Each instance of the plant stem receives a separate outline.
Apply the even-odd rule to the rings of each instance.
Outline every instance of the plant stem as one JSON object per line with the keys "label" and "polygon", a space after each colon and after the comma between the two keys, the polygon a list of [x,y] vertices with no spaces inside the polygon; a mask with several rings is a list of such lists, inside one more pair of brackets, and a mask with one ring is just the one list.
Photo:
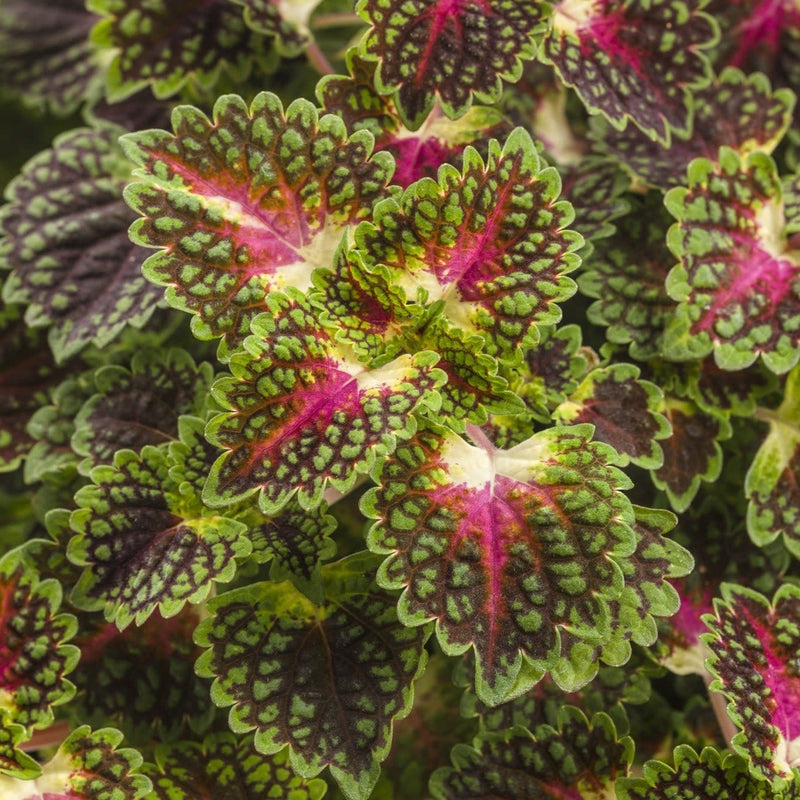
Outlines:
{"label": "plant stem", "polygon": [[69,724],[65,719],[54,723],[47,728],[42,730],[35,731],[31,739],[21,744],[20,749],[27,752],[60,745],[67,737],[71,733]]}
{"label": "plant stem", "polygon": [[305,51],[309,64],[321,75],[334,74],[334,69],[317,43],[312,38],[307,45]]}
{"label": "plant stem", "polygon": [[362,24],[363,20],[359,16],[354,13],[348,12],[333,13],[321,14],[313,18],[311,22],[311,26],[313,30],[322,30],[328,28],[338,27]]}

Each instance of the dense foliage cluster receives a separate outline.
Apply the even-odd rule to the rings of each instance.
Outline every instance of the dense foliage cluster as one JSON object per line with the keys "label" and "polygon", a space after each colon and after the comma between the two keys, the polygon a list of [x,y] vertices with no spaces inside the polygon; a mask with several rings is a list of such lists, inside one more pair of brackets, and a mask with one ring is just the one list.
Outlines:
{"label": "dense foliage cluster", "polygon": [[0,289],[0,796],[8,800],[297,800],[342,799],[798,800],[800,793],[800,129],[793,88],[800,84],[800,11],[795,0],[251,0],[0,0]]}

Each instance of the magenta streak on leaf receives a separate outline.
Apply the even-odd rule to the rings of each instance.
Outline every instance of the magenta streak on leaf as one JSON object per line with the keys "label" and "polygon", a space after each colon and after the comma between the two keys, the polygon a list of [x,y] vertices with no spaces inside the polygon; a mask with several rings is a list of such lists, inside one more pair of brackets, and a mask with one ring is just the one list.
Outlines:
{"label": "magenta streak on leaf", "polygon": [[780,36],[783,29],[788,25],[796,25],[800,19],[800,15],[792,13],[792,9],[788,7],[784,0],[763,0],[757,6],[750,11],[736,30],[739,40],[738,48],[729,61],[731,65],[741,67],[746,61],[750,53],[765,43],[772,53],[777,53],[780,47]]}
{"label": "magenta streak on leaf", "polygon": [[735,261],[739,268],[730,285],[719,291],[714,292],[714,301],[692,328],[694,332],[711,330],[720,314],[724,314],[726,309],[739,306],[748,298],[763,296],[771,301],[759,316],[771,319],[773,311],[790,291],[793,281],[797,279],[797,267],[788,260],[780,259],[768,253],[756,245],[751,238],[733,235],[737,255]]}
{"label": "magenta streak on leaf", "polygon": [[[747,605],[742,604],[741,611],[762,646],[767,665],[766,670],[760,669],[766,684],[772,693],[775,703],[771,721],[780,731],[785,740],[789,743],[800,735],[800,676],[789,674],[787,667],[789,659],[787,655],[782,655],[775,650],[775,631],[767,627],[753,615]],[[767,699],[767,708],[771,705]]]}
{"label": "magenta streak on leaf", "polygon": [[448,18],[452,18],[452,22],[455,26],[460,38],[460,23],[459,16],[464,0],[439,0],[424,16],[432,17],[430,28],[430,34],[424,51],[421,55],[418,68],[414,78],[414,85],[421,89],[426,81],[432,55],[437,48],[439,36],[448,24]]}
{"label": "magenta streak on leaf", "polygon": [[[242,222],[238,224],[238,228],[225,226],[220,231],[224,236],[238,232],[246,238],[252,237],[251,243],[262,246],[263,250],[255,249],[252,253],[254,264],[261,264],[260,257],[265,255],[278,266],[299,260],[297,250],[309,241],[309,232],[306,220],[307,214],[298,209],[296,193],[281,183],[281,195],[284,200],[280,207],[266,207],[255,201],[248,191],[249,183],[232,183],[226,180],[224,172],[219,175],[216,182],[202,178],[178,162],[172,162],[170,166],[194,194],[207,198],[220,197],[233,204],[237,204],[242,210]],[[268,262],[260,268],[252,268],[248,276],[260,274],[272,270],[264,268],[274,266]],[[263,229],[245,221],[248,216],[262,225]],[[321,227],[322,207],[317,224]],[[294,199],[293,207],[286,199],[290,197]],[[273,183],[269,189],[275,189]]]}
{"label": "magenta streak on leaf", "polygon": [[578,789],[573,786],[568,786],[563,783],[541,782],[541,786],[546,792],[546,797],[555,800],[585,800],[586,796]]}
{"label": "magenta streak on leaf", "polygon": [[381,149],[388,151],[394,156],[397,165],[392,182],[406,188],[415,181],[423,177],[435,178],[439,166],[447,161],[454,154],[454,150],[441,140],[434,137],[424,138],[417,136],[411,136],[395,139],[382,144]]}
{"label": "magenta streak on leaf", "polygon": [[618,33],[625,26],[629,26],[630,22],[624,20],[621,11],[613,11],[606,9],[603,14],[590,18],[580,29],[584,34],[581,44],[581,53],[591,60],[597,52],[604,53],[613,60],[627,64],[637,73],[644,71],[639,54],[628,44],[620,40]]}
{"label": "magenta streak on leaf", "polygon": [[689,648],[693,647],[699,643],[701,634],[708,632],[708,628],[702,620],[702,616],[713,612],[713,599],[715,592],[711,587],[705,586],[699,591],[687,592],[684,579],[672,583],[682,599],[678,612],[672,616],[669,622],[673,631],[673,635],[677,634],[679,646]]}

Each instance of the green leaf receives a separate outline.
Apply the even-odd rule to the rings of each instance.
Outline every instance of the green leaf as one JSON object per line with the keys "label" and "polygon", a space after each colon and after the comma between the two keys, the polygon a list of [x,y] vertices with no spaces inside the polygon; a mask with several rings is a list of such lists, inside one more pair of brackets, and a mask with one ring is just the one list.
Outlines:
{"label": "green leaf", "polygon": [[729,800],[733,798],[746,798],[750,800],[795,800],[797,795],[794,789],[781,790],[769,783],[752,777],[748,772],[746,760],[734,754],[722,755],[713,748],[704,748],[700,754],[687,745],[679,745],[674,752],[674,767],[658,761],[648,761],[644,766],[644,777],[636,778],[623,777],[618,780],[616,788],[618,800],[668,800],[679,797],[685,800]]}
{"label": "green leaf", "polygon": [[6,190],[10,202],[0,210],[0,269],[12,269],[3,291],[5,301],[26,304],[25,321],[31,327],[51,326],[48,339],[58,362],[72,356],[91,342],[103,348],[127,326],[141,327],[152,315],[160,294],[142,277],[140,269],[147,251],[130,243],[127,230],[135,217],[122,200],[122,189],[130,179],[131,165],[124,157],[116,141],[123,130],[103,122],[94,128],[80,128],[57,136],[52,148],[33,157]]}
{"label": "green leaf", "polygon": [[143,181],[130,186],[125,197],[142,218],[130,229],[133,240],[161,251],[147,259],[143,269],[149,279],[167,288],[167,300],[173,306],[197,315],[193,321],[194,334],[203,339],[224,336],[229,347],[248,335],[250,320],[264,309],[264,300],[271,291],[293,287],[308,290],[314,268],[330,266],[347,227],[368,215],[374,202],[384,195],[394,167],[390,155],[372,153],[372,137],[365,131],[349,135],[341,118],[331,114],[320,117],[311,102],[297,99],[284,111],[278,96],[266,92],[258,94],[249,107],[237,95],[223,95],[214,106],[213,122],[192,106],[180,106],[173,114],[174,136],[164,131],[144,131],[121,139],[130,158],[139,165]]}
{"label": "green leaf", "polygon": [[670,295],[679,304],[665,331],[664,352],[669,359],[681,360],[701,358],[712,352],[719,366],[730,370],[745,368],[761,356],[768,368],[777,373],[787,372],[800,359],[800,281],[797,276],[797,254],[787,240],[779,180],[774,162],[766,154],[755,152],[743,160],[735,151],[722,147],[717,164],[700,158],[689,167],[689,187],[671,189],[664,202],[678,221],[670,230],[667,243],[680,261],[669,274],[666,287]]}
{"label": "green leaf", "polygon": [[423,646],[429,631],[405,627],[397,618],[394,597],[378,588],[373,578],[376,559],[364,553],[323,567],[324,603],[317,606],[288,584],[257,583],[224,594],[208,603],[213,616],[199,624],[195,638],[199,645],[209,648],[198,661],[197,674],[215,678],[211,697],[218,706],[233,706],[229,720],[233,732],[255,731],[255,749],[270,756],[289,745],[289,762],[298,775],[305,778],[316,776],[327,765],[349,799],[366,800],[377,780],[380,767],[389,750],[393,720],[410,712],[413,682],[423,671],[426,659]]}
{"label": "green leaf", "polygon": [[465,0],[455,3],[444,0],[359,0],[355,9],[371,26],[360,45],[360,52],[365,58],[379,61],[374,83],[380,93],[392,96],[405,125],[412,130],[419,129],[437,101],[447,117],[456,118],[468,111],[474,97],[482,102],[494,102],[502,91],[501,79],[516,81],[521,75],[523,60],[533,57],[549,7],[531,0],[494,2],[483,0]]}
{"label": "green leaf", "polygon": [[74,669],[79,657],[79,649],[67,642],[74,636],[77,626],[75,616],[58,612],[62,599],[62,588],[55,579],[41,579],[22,549],[18,548],[5,554],[0,563],[0,663],[2,667],[0,690],[3,700],[0,716],[0,727],[10,724],[23,726],[29,736],[32,729],[48,727],[54,716],[53,707],[67,702],[74,693],[74,686],[64,677]]}
{"label": "green leaf", "polygon": [[800,367],[796,367],[787,375],[782,405],[773,412],[768,412],[769,431],[762,443],[747,473],[745,481],[745,492],[749,500],[747,515],[748,532],[755,543],[762,547],[780,537],[787,548],[795,557],[800,558],[800,518],[797,511],[800,506],[800,492],[797,481],[798,470],[800,466],[800,415],[797,410],[800,397]]}
{"label": "green leaf", "polygon": [[374,263],[387,266],[393,282],[404,290],[407,300],[430,307],[437,303],[444,305],[442,313],[452,326],[485,336],[485,352],[515,360],[520,350],[538,342],[538,325],[557,322],[561,314],[557,304],[572,296],[576,284],[566,275],[578,265],[577,249],[583,244],[580,235],[564,228],[574,219],[570,203],[557,200],[561,188],[559,175],[552,167],[542,167],[531,137],[523,129],[514,130],[503,145],[491,139],[486,160],[472,147],[465,148],[463,171],[444,164],[439,171],[438,182],[425,178],[409,187],[398,201],[388,199],[376,206],[372,221],[361,223],[354,237],[368,267]]}
{"label": "green leaf", "polygon": [[633,756],[633,741],[626,737],[618,739],[612,721],[605,714],[595,714],[590,721],[577,709],[567,706],[562,709],[558,726],[541,725],[531,732],[517,726],[502,734],[486,735],[478,739],[474,747],[459,745],[453,749],[452,758],[454,766],[438,770],[431,779],[431,793],[436,800],[491,800],[495,798],[553,800],[568,797],[577,800],[602,800],[613,795],[614,782],[618,776],[626,775]]}
{"label": "green leaf", "polygon": [[73,800],[144,800],[152,788],[149,779],[136,771],[142,762],[141,754],[131,748],[118,748],[123,734],[112,728],[104,728],[92,732],[88,725],[84,725],[74,730],[60,746],[55,754],[42,768],[42,776],[34,783],[0,776],[0,793],[3,797],[23,800]]}
{"label": "green leaf", "polygon": [[728,700],[727,712],[739,731],[731,742],[732,749],[747,759],[749,770],[758,779],[771,781],[778,789],[795,782],[797,774],[794,770],[800,738],[800,673],[797,656],[800,645],[800,589],[790,584],[781,585],[771,602],[758,592],[731,583],[722,586],[722,600],[714,600],[714,614],[704,618],[711,632],[701,637],[713,653],[707,665],[715,679],[709,686],[710,691],[720,691]]}
{"label": "green leaf", "polygon": [[438,357],[430,351],[404,356],[372,369],[357,361],[321,328],[307,299],[297,292],[287,295],[273,294],[268,301],[271,313],[260,316],[253,324],[254,335],[245,341],[244,348],[230,359],[233,376],[218,379],[213,392],[220,405],[231,410],[212,419],[206,431],[210,441],[227,451],[215,462],[203,495],[208,503],[215,506],[229,505],[260,490],[263,509],[272,514],[297,492],[301,504],[309,508],[319,503],[326,484],[346,493],[354,484],[359,474],[369,471],[376,459],[392,451],[397,441],[413,435],[415,424],[414,410],[426,404],[438,408],[439,399],[435,391],[445,378],[442,372],[432,367]]}
{"label": "green leaf", "polygon": [[50,391],[64,380],[76,364],[56,366],[42,330],[29,328],[22,319],[22,309],[18,306],[0,301],[0,384],[2,388],[0,395],[0,473],[8,472],[17,468],[33,447],[34,439],[27,430],[28,423],[37,411],[48,403]]}
{"label": "green leaf", "polygon": [[781,140],[790,124],[795,103],[795,95],[788,89],[772,90],[768,79],[761,73],[746,74],[733,67],[727,67],[708,86],[694,90],[692,94],[693,121],[691,135],[686,138],[674,137],[667,148],[632,126],[617,132],[605,124],[596,125],[594,135],[600,148],[620,159],[637,178],[648,185],[665,189],[683,185],[689,163],[698,156],[715,160],[720,147],[727,146],[744,156],[755,150],[770,154]]}
{"label": "green leaf", "polygon": [[584,295],[597,300],[587,308],[587,317],[592,323],[606,327],[606,337],[610,343],[628,345],[631,357],[644,361],[660,354],[663,329],[674,307],[665,289],[665,280],[675,261],[664,242],[670,219],[663,209],[663,199],[660,193],[651,192],[643,199],[631,199],[630,213],[617,223],[618,230],[592,254],[578,280],[579,289]]}
{"label": "green leaf", "polygon": [[[544,430],[509,450],[499,450],[486,443],[474,447],[454,434],[422,430],[385,462],[378,476],[380,486],[364,495],[362,506],[366,515],[376,520],[366,540],[371,550],[388,556],[379,572],[379,581],[388,589],[404,589],[398,612],[404,624],[417,626],[436,619],[437,636],[445,652],[454,656],[473,648],[476,655],[476,692],[483,701],[493,705],[504,700],[519,678],[535,682],[549,669],[564,688],[575,688],[591,678],[598,664],[582,661],[580,676],[570,672],[589,645],[602,645],[612,636],[610,603],[623,591],[623,570],[619,563],[634,551],[633,509],[621,490],[631,485],[622,473],[607,464],[615,456],[608,446],[590,441],[591,425]],[[560,630],[574,634],[576,646],[562,649]]]}
{"label": "green leaf", "polygon": [[68,555],[71,561],[85,568],[71,595],[72,602],[86,610],[104,610],[106,619],[123,628],[133,621],[140,625],[157,607],[164,616],[176,615],[186,603],[198,603],[206,598],[214,582],[229,582],[236,572],[236,559],[249,555],[252,546],[244,536],[246,525],[205,508],[199,500],[200,486],[194,486],[194,492],[184,490],[179,458],[187,456],[191,445],[178,442],[169,453],[151,446],[143,448],[140,455],[125,449],[117,452],[112,466],[97,466],[90,474],[93,484],[82,488],[74,497],[78,507],[72,514],[70,524],[77,535],[69,542]]}
{"label": "green leaf", "polygon": [[718,415],[713,416],[703,411],[692,401],[667,395],[663,412],[672,430],[672,435],[660,443],[664,458],[662,465],[651,472],[654,484],[665,491],[673,510],[680,512],[688,508],[703,482],[712,483],[718,478],[722,469],[722,452],[719,442],[731,437],[731,428],[727,419]]}
{"label": "green leaf", "polygon": [[707,0],[625,0],[618,2],[603,0],[567,0],[557,4],[542,49],[542,56],[554,65],[564,82],[575,89],[590,112],[603,114],[615,128],[622,129],[630,120],[651,137],[667,145],[673,131],[688,134],[691,122],[689,90],[707,84],[711,76],[708,63],[699,51],[715,43],[717,32],[712,18],[701,12]]}
{"label": "green leaf", "polygon": [[61,115],[69,113],[82,103],[96,98],[102,88],[102,60],[91,46],[87,36],[98,18],[86,10],[83,0],[5,0],[0,6],[0,86],[17,94],[27,103],[48,108]]}
{"label": "green leaf", "polygon": [[206,730],[214,722],[216,709],[208,702],[209,682],[194,675],[194,663],[201,651],[193,644],[192,636],[199,619],[194,610],[185,608],[179,615],[165,620],[156,610],[140,627],[131,626],[122,631],[94,615],[85,615],[75,643],[81,648],[81,660],[71,676],[78,693],[69,708],[73,721],[99,725],[112,723],[122,731],[130,743],[147,747],[155,740],[168,742]]}
{"label": "green leaf", "polygon": [[156,754],[157,764],[146,764],[142,770],[153,781],[153,790],[149,800],[261,800],[272,797],[286,798],[292,800],[322,800],[326,787],[324,781],[317,779],[306,780],[295,775],[288,766],[289,754],[285,749],[267,757],[255,751],[250,738],[237,737],[229,733],[215,733],[206,737],[202,743],[184,742],[168,747],[159,747]]}
{"label": "green leaf", "polygon": [[[107,75],[107,95],[117,102],[149,84],[157,98],[172,96],[188,84],[208,90],[217,82],[224,66],[235,81],[243,81],[255,66],[266,72],[274,68],[276,57],[271,36],[258,33],[246,24],[241,6],[224,0],[181,0],[178,4],[164,0],[88,0],[89,9],[102,17],[91,32],[91,40],[110,64]],[[269,3],[250,2],[254,16],[256,5],[262,9],[258,18],[265,22],[279,15],[271,9],[264,13]]]}
{"label": "green leaf", "polygon": [[83,404],[75,418],[76,431],[72,437],[72,446],[77,454],[86,457],[81,468],[87,473],[94,465],[111,463],[117,451],[123,449],[141,450],[145,445],[162,446],[179,439],[179,416],[186,414],[204,415],[214,368],[208,363],[197,365],[189,353],[177,348],[155,350],[142,347],[134,353],[129,366],[110,364],[100,367],[93,375],[95,393]]}
{"label": "green leaf", "polygon": [[558,424],[592,423],[595,427],[594,438],[611,445],[620,454],[619,465],[624,466],[630,462],[645,468],[657,468],[663,464],[663,456],[658,440],[668,438],[672,432],[666,419],[658,410],[663,399],[663,392],[654,384],[639,378],[640,369],[630,364],[619,363],[592,370],[572,393],[552,414]]}

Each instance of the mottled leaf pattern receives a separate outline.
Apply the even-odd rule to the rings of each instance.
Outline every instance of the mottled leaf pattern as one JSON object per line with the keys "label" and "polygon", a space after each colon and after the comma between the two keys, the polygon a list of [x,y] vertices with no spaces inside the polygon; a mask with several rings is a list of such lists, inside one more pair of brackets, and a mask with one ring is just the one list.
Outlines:
{"label": "mottled leaf pattern", "polygon": [[784,389],[784,399],[780,407],[768,415],[769,430],[748,470],[745,482],[745,492],[749,500],[747,516],[748,530],[753,541],[760,546],[764,546],[780,537],[789,551],[796,557],[800,557],[800,482],[800,418],[798,414],[798,399],[800,395],[800,367],[795,367],[787,377]]}
{"label": "mottled leaf pattern", "polygon": [[653,481],[657,487],[665,491],[673,508],[677,511],[684,511],[694,498],[702,482],[712,482],[718,478],[722,468],[722,454],[719,441],[729,438],[731,434],[730,426],[726,419],[712,416],[704,412],[692,401],[668,397],[663,412],[672,430],[672,435],[660,443],[664,458],[663,464],[652,472]]}
{"label": "mottled leaf pattern", "polygon": [[81,103],[94,99],[101,89],[102,79],[101,61],[92,50],[88,38],[89,33],[98,18],[86,10],[84,0],[5,0],[0,6],[0,84],[4,90],[11,90],[23,96],[27,102],[46,106],[58,113],[68,113]]}
{"label": "mottled leaf pattern", "polygon": [[152,350],[143,348],[136,351],[128,366],[108,365],[100,368],[93,374],[94,394],[84,402],[75,418],[76,431],[72,438],[72,446],[77,453],[85,457],[84,470],[101,463],[112,463],[115,452],[121,449],[139,450],[146,445],[160,446],[179,439],[179,417],[183,414],[203,414],[207,401],[207,396],[212,377],[212,367],[207,362],[197,366],[188,352],[177,349]]}
{"label": "mottled leaf pattern", "polygon": [[419,128],[437,101],[446,115],[453,118],[463,115],[474,98],[484,102],[496,100],[502,88],[501,79],[513,81],[521,76],[521,59],[532,58],[536,49],[536,36],[543,30],[547,7],[531,0],[502,0],[496,3],[485,0],[359,0],[357,10],[372,26],[361,43],[360,50],[365,57],[379,62],[375,80],[376,86],[381,93],[392,95],[404,123],[412,130]]}
{"label": "mottled leaf pattern", "polygon": [[288,764],[289,756],[285,749],[267,757],[255,751],[250,737],[237,737],[231,734],[211,734],[200,743],[190,742],[162,748],[158,752],[158,765],[144,765],[143,772],[150,777],[153,784],[152,800],[259,800],[275,797],[297,800],[321,800],[327,786],[322,779],[306,780],[295,775]]}
{"label": "mottled leaf pattern", "polygon": [[664,334],[665,355],[678,360],[703,357],[712,352],[718,364],[725,369],[742,369],[761,356],[768,367],[779,374],[791,368],[800,357],[800,280],[797,275],[798,256],[786,238],[779,183],[775,165],[769,157],[756,151],[743,160],[733,150],[722,148],[718,164],[699,158],[689,167],[689,188],[675,188],[668,193],[665,204],[679,222],[670,229],[668,244],[681,263],[670,272],[667,283],[669,294],[679,305]]}
{"label": "mottled leaf pattern", "polygon": [[590,322],[606,327],[606,336],[613,344],[627,344],[632,357],[645,360],[660,354],[663,329],[675,305],[666,292],[665,279],[676,261],[664,242],[671,219],[664,211],[662,194],[653,192],[643,200],[631,200],[630,214],[617,223],[618,231],[593,253],[578,280],[579,291],[596,301],[586,310]]}
{"label": "mottled leaf pattern", "polygon": [[622,777],[616,784],[617,800],[664,800],[679,797],[683,800],[728,800],[732,798],[746,798],[750,800],[795,800],[797,793],[791,789],[782,790],[767,782],[753,777],[749,774],[746,761],[735,754],[721,755],[713,748],[706,748],[699,754],[688,745],[679,745],[674,752],[674,766],[656,761],[649,761],[644,766],[644,777],[636,778]]}
{"label": "mottled leaf pattern", "polygon": [[564,0],[556,5],[550,30],[542,46],[543,53],[568,85],[573,86],[591,111],[600,112],[616,127],[621,129],[630,120],[649,135],[665,144],[669,142],[672,131],[688,133],[690,124],[689,89],[708,83],[711,72],[700,51],[713,43],[716,33],[712,20],[700,11],[705,0],[621,0]]}
{"label": "mottled leaf pattern", "polygon": [[90,619],[85,615],[75,642],[81,649],[81,660],[71,677],[77,689],[75,701],[71,705],[72,718],[96,725],[112,723],[124,733],[129,743],[145,745],[155,738],[161,741],[171,741],[180,736],[192,736],[188,729],[195,733],[207,729],[214,719],[216,709],[208,702],[209,682],[196,676],[193,667],[200,650],[192,641],[192,634],[199,620],[195,611],[185,609],[178,615],[167,620],[156,611],[141,627],[131,626],[120,632],[114,623],[106,623],[95,615]]}
{"label": "mottled leaf pattern", "polygon": [[228,505],[260,489],[265,510],[277,510],[298,490],[301,503],[309,507],[317,504],[327,483],[344,492],[352,487],[359,473],[369,470],[376,458],[393,450],[396,440],[409,437],[414,431],[413,410],[422,403],[439,401],[432,391],[443,382],[444,374],[432,367],[438,357],[430,351],[404,356],[373,370],[348,357],[318,324],[308,303],[298,292],[287,295],[274,294],[268,299],[272,315],[259,317],[253,324],[254,336],[245,341],[245,349],[231,358],[232,377],[222,378],[213,387],[218,402],[231,410],[212,419],[206,432],[212,442],[227,451],[215,463],[203,496],[213,505]]}
{"label": "mottled leaf pattern", "polygon": [[[477,695],[490,704],[502,701],[522,672],[539,676],[553,668],[566,685],[582,681],[571,674],[571,659],[586,655],[580,647],[562,650],[558,631],[562,626],[579,640],[602,645],[611,635],[609,602],[619,596],[623,586],[620,560],[630,555],[635,545],[632,507],[619,489],[630,485],[622,474],[606,464],[612,455],[605,445],[588,441],[592,427],[585,425],[545,431],[507,451],[473,446],[455,435],[424,431],[399,447],[380,472],[380,486],[364,498],[363,509],[377,520],[367,540],[372,551],[389,555],[378,575],[382,584],[391,589],[405,588],[398,609],[404,624],[419,625],[435,618],[439,640],[446,652],[457,655],[473,647],[477,657]],[[581,667],[591,676],[597,665],[583,663]]]}
{"label": "mottled leaf pattern", "polygon": [[76,729],[65,739],[51,759],[43,765],[42,776],[34,781],[21,781],[0,776],[0,793],[3,797],[24,800],[142,800],[149,795],[151,784],[148,778],[136,771],[142,762],[141,754],[130,748],[119,748],[123,734],[112,728],[104,728],[94,731],[85,725]]}
{"label": "mottled leaf pattern", "polygon": [[26,304],[25,321],[34,328],[50,325],[49,342],[59,362],[79,351],[90,342],[103,348],[127,325],[142,326],[154,311],[160,293],[141,276],[141,265],[148,252],[130,242],[127,230],[135,216],[122,201],[122,191],[131,174],[131,165],[124,157],[116,141],[123,131],[115,126],[101,124],[96,127],[73,130],[58,137],[52,148],[35,156],[7,189],[10,202],[0,211],[0,268],[12,269],[3,291],[6,301]]}
{"label": "mottled leaf pattern", "polygon": [[567,797],[577,800],[598,800],[613,796],[613,786],[616,778],[626,775],[633,755],[633,742],[626,737],[619,740],[610,718],[603,714],[596,714],[590,721],[577,709],[568,706],[563,709],[558,729],[544,724],[531,732],[516,727],[502,735],[488,735],[478,740],[475,747],[457,744],[452,753],[453,767],[436,771],[431,782],[431,791],[435,800],[491,800],[495,798],[535,798],[543,800],[556,800]]}
{"label": "mottled leaf pattern", "polygon": [[620,363],[591,371],[565,401],[553,412],[554,419],[561,424],[592,423],[595,427],[594,437],[599,441],[609,444],[621,455],[620,465],[630,462],[646,468],[656,468],[662,465],[663,457],[658,441],[669,436],[671,432],[668,421],[657,411],[663,398],[661,390],[654,384],[639,378],[640,369],[631,364]]}
{"label": "mottled leaf pattern", "polygon": [[383,195],[392,171],[392,160],[387,154],[371,154],[372,139],[366,131],[348,136],[342,119],[331,114],[320,117],[310,102],[298,99],[284,111],[276,95],[261,92],[249,106],[236,95],[225,95],[216,102],[212,121],[194,107],[182,106],[173,113],[174,136],[158,130],[129,135],[122,141],[130,157],[141,166],[146,182],[134,184],[125,196],[142,217],[131,229],[135,241],[162,250],[148,259],[143,268],[149,279],[167,287],[167,301],[196,315],[194,331],[201,338],[225,336],[230,345],[248,335],[250,319],[265,309],[265,298],[271,290],[288,288],[309,289],[314,268],[330,266],[346,227],[367,215],[373,202]]}
{"label": "mottled leaf pattern", "polygon": [[389,266],[393,281],[404,289],[408,300],[430,304],[443,302],[443,313],[453,325],[486,337],[486,352],[511,357],[519,348],[534,344],[538,340],[537,324],[557,322],[561,315],[557,303],[574,294],[574,282],[565,275],[578,265],[574,252],[583,242],[579,235],[565,228],[574,219],[570,204],[558,200],[560,181],[555,170],[541,165],[530,135],[517,128],[502,146],[492,139],[486,161],[472,147],[465,148],[463,172],[444,164],[436,182],[424,178],[408,189],[399,201],[387,200],[376,207],[373,221],[360,224],[355,237],[368,262]]}
{"label": "mottled leaf pattern", "polygon": [[608,125],[598,125],[595,134],[599,147],[620,159],[640,179],[650,185],[665,189],[684,184],[687,166],[693,159],[701,156],[715,161],[720,147],[727,146],[744,155],[756,150],[769,154],[773,151],[790,124],[795,103],[794,95],[784,88],[773,91],[763,73],[746,75],[736,68],[727,68],[706,87],[694,91],[692,104],[694,115],[691,135],[687,138],[672,137],[669,147],[664,147],[631,125],[618,132]]}
{"label": "mottled leaf pattern", "polygon": [[751,772],[759,778],[773,781],[779,787],[796,779],[792,767],[797,763],[797,750],[800,745],[800,676],[797,657],[800,650],[800,590],[786,583],[778,591],[771,602],[757,592],[737,585],[722,585],[722,600],[714,601],[715,616],[705,618],[711,632],[702,637],[712,652],[709,668],[715,678],[709,689],[723,693],[728,701],[728,712],[740,731],[733,739],[732,748],[748,760]]}
{"label": "mottled leaf pattern", "polygon": [[[113,466],[97,466],[91,473],[92,484],[81,489],[76,495],[77,510],[72,513],[71,526],[77,534],[70,542],[68,554],[73,563],[86,567],[72,594],[72,601],[86,610],[104,610],[106,618],[122,628],[134,621],[139,625],[157,608],[166,616],[175,615],[187,602],[198,603],[208,595],[213,581],[229,582],[236,571],[235,559],[249,555],[252,546],[243,536],[245,524],[207,510],[199,501],[199,488],[187,497],[179,491],[184,477],[169,468],[178,458],[148,444],[139,454],[129,450],[116,451]],[[188,447],[179,441],[176,450]]]}
{"label": "mottled leaf pattern", "polygon": [[[148,84],[158,98],[173,95],[191,80],[195,85],[208,89],[217,81],[224,65],[236,80],[245,79],[255,63],[262,69],[269,69],[275,61],[271,36],[258,33],[246,24],[241,5],[224,0],[149,0],[89,0],[89,8],[102,17],[92,32],[92,41],[112,58],[107,79],[107,92],[115,101],[128,96]],[[255,18],[264,21],[277,16],[270,2],[248,2]]]}
{"label": "mottled leaf pattern", "polygon": [[301,777],[313,777],[327,766],[350,798],[368,798],[390,745],[392,720],[410,711],[412,683],[424,666],[423,645],[428,633],[422,628],[407,628],[397,618],[394,597],[378,588],[372,577],[377,560],[363,553],[323,568],[325,603],[317,606],[287,584],[256,583],[223,595],[209,603],[213,616],[199,625],[195,641],[209,649],[197,663],[198,674],[215,678],[211,698],[220,706],[231,706],[230,725],[235,732],[255,731],[255,749],[270,756],[289,745],[289,763]]}
{"label": "mottled leaf pattern", "polygon": [[59,612],[62,599],[61,586],[53,579],[40,580],[36,572],[26,564],[24,554],[18,549],[6,554],[0,561],[0,689],[3,699],[0,723],[23,726],[30,736],[31,729],[46,727],[53,720],[53,707],[68,701],[74,693],[74,686],[65,678],[74,668],[80,654],[75,645],[65,643],[74,636],[77,625],[73,615]]}

